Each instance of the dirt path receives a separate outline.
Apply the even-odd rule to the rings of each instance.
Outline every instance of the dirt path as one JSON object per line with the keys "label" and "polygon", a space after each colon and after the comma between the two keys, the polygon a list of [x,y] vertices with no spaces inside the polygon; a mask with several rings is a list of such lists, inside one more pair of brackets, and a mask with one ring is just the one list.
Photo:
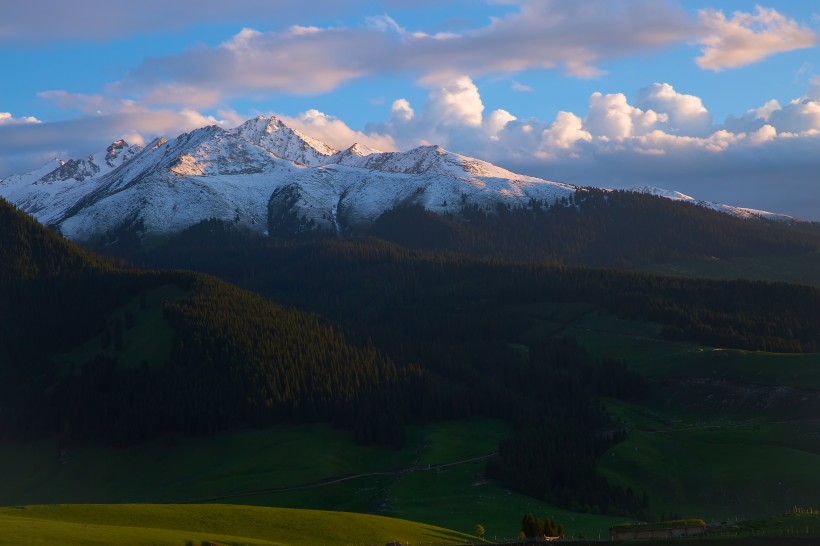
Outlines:
{"label": "dirt path", "polygon": [[453,462],[433,465],[415,465],[403,469],[391,471],[370,472],[332,477],[317,481],[298,485],[266,488],[242,491],[223,495],[178,501],[170,504],[194,504],[262,494],[284,492],[317,488],[348,481],[371,477],[384,476],[398,476],[415,472],[432,472],[455,466],[489,459],[497,455],[497,451],[489,454]]}

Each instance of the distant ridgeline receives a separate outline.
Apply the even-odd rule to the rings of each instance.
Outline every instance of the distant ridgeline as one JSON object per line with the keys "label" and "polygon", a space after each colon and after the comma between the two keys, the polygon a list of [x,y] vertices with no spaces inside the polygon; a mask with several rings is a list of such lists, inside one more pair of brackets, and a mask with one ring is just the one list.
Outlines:
{"label": "distant ridgeline", "polygon": [[[746,257],[761,259],[773,259],[820,251],[820,224],[807,222],[741,218],[690,203],[630,191],[611,191],[586,188],[554,204],[533,200],[523,206],[512,206],[500,202],[491,206],[465,205],[457,212],[443,214],[429,210],[420,204],[411,202],[389,209],[368,225],[349,233],[348,237],[371,236],[415,250],[452,253],[479,258],[534,263],[560,263],[607,267],[630,268],[685,260]],[[88,242],[87,247],[98,252],[139,260],[143,259],[143,246],[153,249],[167,241],[169,237],[153,238],[146,235],[141,221],[133,220]],[[270,228],[271,238],[282,243],[339,238],[335,231],[310,226],[309,220],[288,209]],[[205,235],[202,227],[192,226],[186,235],[182,232],[171,237],[191,239]],[[212,230],[220,223],[212,220],[198,224]]]}
{"label": "distant ridgeline", "polygon": [[555,262],[610,267],[632,267],[684,259],[745,256],[766,257],[790,255],[820,250],[820,225],[806,222],[792,222],[740,218],[693,204],[630,191],[612,191],[586,188],[571,198],[552,205],[534,200],[527,206],[514,207],[501,203],[490,209],[472,205],[464,207],[459,214],[441,215],[426,210],[420,205],[399,206],[381,215],[371,227],[369,234],[413,249],[456,252],[468,256],[531,262]]}

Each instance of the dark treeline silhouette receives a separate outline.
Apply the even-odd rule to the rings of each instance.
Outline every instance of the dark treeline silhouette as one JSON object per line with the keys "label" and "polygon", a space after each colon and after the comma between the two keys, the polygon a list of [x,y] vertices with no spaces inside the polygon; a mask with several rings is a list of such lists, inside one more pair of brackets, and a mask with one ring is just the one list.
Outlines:
{"label": "dark treeline silhouette", "polygon": [[[326,240],[297,244],[272,241],[217,221],[207,221],[183,232],[164,245],[136,256],[135,261],[149,267],[179,267],[207,272],[278,301],[322,314],[336,324],[345,324],[367,336],[380,332],[401,331],[405,318],[418,313],[422,337],[456,329],[483,341],[488,331],[513,332],[521,317],[506,310],[509,305],[537,302],[584,302],[599,306],[614,314],[662,323],[665,337],[730,348],[792,352],[812,352],[820,346],[820,291],[812,287],[759,281],[689,279],[607,269],[475,258],[450,252],[430,254],[424,251],[415,251],[374,239]],[[460,317],[457,323],[448,320],[454,311]],[[501,325],[493,317],[501,316],[510,319]]]}
{"label": "dark treeline silhouette", "polygon": [[798,254],[820,249],[820,229],[819,225],[802,222],[791,224],[769,220],[743,219],[692,204],[634,192],[584,189],[570,202],[565,201],[551,206],[533,200],[528,206],[515,208],[500,204],[490,209],[468,205],[457,215],[439,216],[416,205],[398,207],[383,214],[370,229],[371,235],[414,249],[452,251],[463,255],[531,262],[556,262],[613,267],[631,267],[693,258],[750,256],[765,257]]}

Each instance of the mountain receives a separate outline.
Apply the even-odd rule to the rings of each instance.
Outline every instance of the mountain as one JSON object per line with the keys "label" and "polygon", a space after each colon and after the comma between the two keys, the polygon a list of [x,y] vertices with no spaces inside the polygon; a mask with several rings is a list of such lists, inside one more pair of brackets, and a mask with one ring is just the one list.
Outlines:
{"label": "mountain", "polygon": [[177,232],[204,219],[216,218],[239,223],[260,232],[272,227],[279,230],[291,216],[302,226],[342,233],[373,222],[381,213],[401,203],[415,202],[439,212],[456,211],[465,203],[488,206],[500,200],[522,205],[533,199],[551,202],[573,195],[574,187],[510,173],[493,165],[445,151],[439,147],[422,147],[402,153],[379,153],[357,144],[341,152],[286,126],[280,119],[259,117],[228,131],[212,125],[171,139],[157,139],[141,149],[116,142],[107,152],[79,162],[67,162],[54,169],[44,168],[27,175],[13,176],[0,182],[0,194],[43,223],[58,228],[68,239],[85,240],[127,225],[139,225],[141,231],[154,235]]}
{"label": "mountain", "polygon": [[[423,146],[403,152],[379,152],[357,144],[340,151],[289,127],[281,119],[258,117],[230,130],[211,125],[170,139],[157,139],[142,148],[118,140],[105,151],[80,160],[51,163],[29,174],[12,176],[0,181],[0,195],[44,224],[56,228],[70,240],[87,241],[124,229],[137,232],[140,237],[175,233],[211,217],[243,225],[255,231],[287,236],[315,230],[344,235],[365,232],[380,215],[399,206],[417,204],[434,213],[460,215],[466,206],[494,212],[499,204],[516,208],[527,207],[537,201],[543,206],[572,203],[578,187],[517,174],[480,160],[453,153],[438,146]],[[777,217],[781,216],[698,201],[700,205],[746,217]]]}

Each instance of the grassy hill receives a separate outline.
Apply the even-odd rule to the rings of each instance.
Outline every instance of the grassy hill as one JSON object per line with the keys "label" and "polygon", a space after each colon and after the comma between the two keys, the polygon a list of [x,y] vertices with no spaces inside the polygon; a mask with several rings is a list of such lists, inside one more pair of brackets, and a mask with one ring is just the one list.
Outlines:
{"label": "grassy hill", "polygon": [[117,544],[123,546],[207,544],[226,545],[309,545],[382,544],[395,541],[406,543],[448,543],[463,542],[468,536],[444,528],[386,517],[351,513],[224,505],[62,505],[40,506],[0,507],[0,544],[23,546],[39,544],[60,544],[68,546]]}

